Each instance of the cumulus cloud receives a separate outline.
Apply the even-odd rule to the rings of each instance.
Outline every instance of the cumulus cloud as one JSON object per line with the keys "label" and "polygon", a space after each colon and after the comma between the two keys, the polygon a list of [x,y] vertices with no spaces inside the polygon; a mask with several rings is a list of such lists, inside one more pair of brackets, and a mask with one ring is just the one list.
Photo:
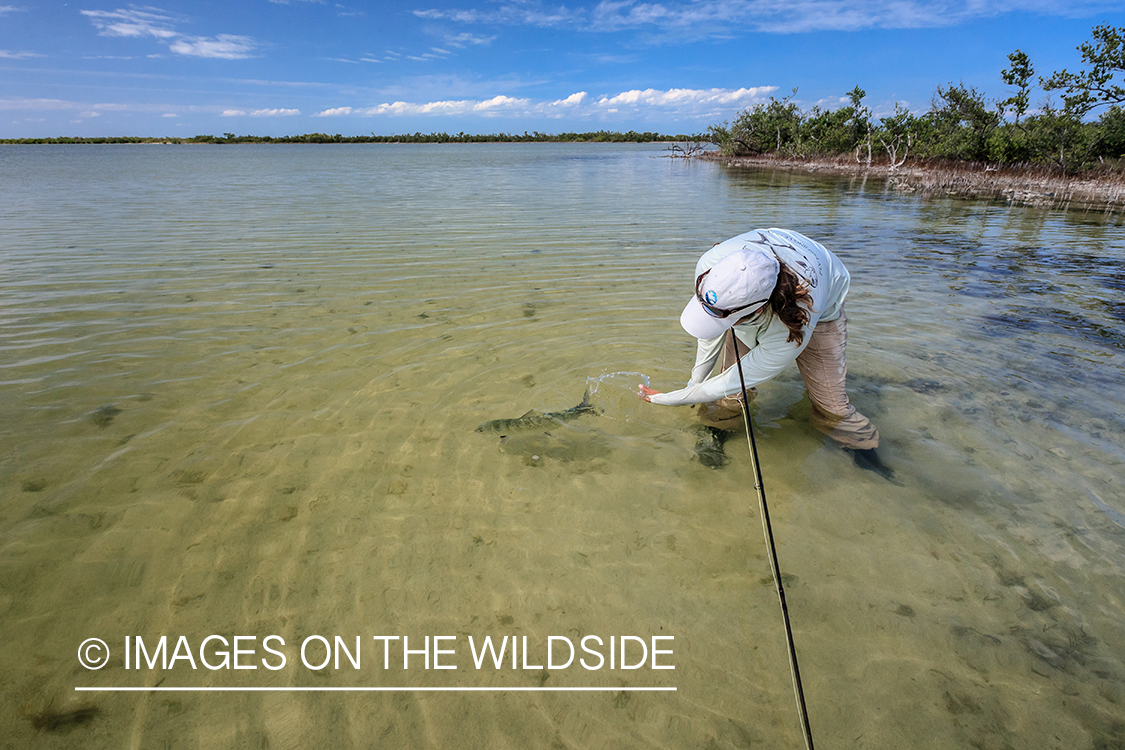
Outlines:
{"label": "cumulus cloud", "polygon": [[157,8],[132,8],[111,11],[91,10],[81,10],[80,13],[88,18],[102,36],[121,37],[152,37],[169,45],[169,50],[177,54],[196,57],[223,59],[246,59],[259,46],[253,38],[243,35],[221,34],[214,37],[188,36],[176,30],[173,26],[183,20]]}
{"label": "cumulus cloud", "polygon": [[712,104],[737,105],[754,102],[775,91],[777,86],[732,89],[670,89],[665,91],[652,89],[627,91],[612,97],[604,97],[597,101],[598,106],[614,107],[624,105],[635,106],[644,105],[654,107],[673,107],[687,105],[708,105]]}
{"label": "cumulus cloud", "polygon": [[594,118],[623,111],[642,113],[647,110],[685,118],[724,116],[763,100],[778,89],[774,86],[733,89],[656,89],[632,90],[593,98],[584,90],[556,100],[537,100],[500,95],[487,99],[442,100],[427,102],[394,101],[366,108],[343,106],[324,110],[314,116],[327,117],[354,115],[369,116],[412,116],[451,115],[506,116],[589,117]]}
{"label": "cumulus cloud", "polygon": [[400,101],[392,103],[384,103],[358,112],[368,115],[454,115],[477,114],[488,116],[506,114],[525,109],[531,104],[530,100],[499,95],[487,100],[449,100],[424,103],[412,103]]}
{"label": "cumulus cloud", "polygon": [[550,103],[550,106],[555,107],[569,107],[576,106],[585,101],[588,96],[587,92],[582,91],[571,95],[565,99],[557,100]]}

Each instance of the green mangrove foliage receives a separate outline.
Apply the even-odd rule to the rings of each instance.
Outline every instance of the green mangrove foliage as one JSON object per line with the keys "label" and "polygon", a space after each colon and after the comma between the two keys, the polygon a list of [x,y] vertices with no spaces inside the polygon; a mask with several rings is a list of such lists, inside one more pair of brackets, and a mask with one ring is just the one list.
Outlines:
{"label": "green mangrove foliage", "polygon": [[[1037,109],[1031,106],[1036,74],[1029,56],[1018,49],[1007,57],[1010,65],[1001,72],[1001,80],[1009,89],[1005,98],[990,101],[983,92],[962,83],[937,87],[928,110],[917,115],[896,104],[893,114],[876,118],[864,103],[866,92],[858,86],[847,94],[847,103],[836,109],[801,110],[792,100],[798,89],[782,99],[774,98],[744,110],[730,123],[710,126],[706,138],[729,155],[771,154],[790,157],[837,157],[843,153],[868,166],[874,161],[899,166],[909,158],[977,162],[1005,165],[1044,165],[1065,172],[1101,167],[1121,171],[1125,147],[1125,90],[1121,77],[1125,74],[1125,27],[1096,26],[1092,31],[1092,40],[1078,47],[1085,68],[1076,73],[1065,70],[1037,79],[1044,97]],[[1058,91],[1061,102],[1052,97]]]}

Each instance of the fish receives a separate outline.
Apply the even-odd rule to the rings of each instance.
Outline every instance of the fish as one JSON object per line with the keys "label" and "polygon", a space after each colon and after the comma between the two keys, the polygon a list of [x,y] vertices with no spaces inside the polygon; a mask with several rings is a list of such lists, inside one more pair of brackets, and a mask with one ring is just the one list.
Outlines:
{"label": "fish", "polygon": [[581,401],[578,405],[562,411],[544,413],[536,410],[531,410],[519,417],[515,418],[491,420],[483,423],[476,428],[476,432],[491,432],[501,434],[505,434],[512,431],[527,430],[548,427],[558,423],[569,421],[586,414],[598,415],[601,411],[590,402],[589,388],[587,388]]}
{"label": "fish", "polygon": [[724,431],[707,425],[700,425],[697,431],[697,441],[694,450],[701,464],[710,468],[718,468],[730,463],[730,458],[725,454],[723,446]]}

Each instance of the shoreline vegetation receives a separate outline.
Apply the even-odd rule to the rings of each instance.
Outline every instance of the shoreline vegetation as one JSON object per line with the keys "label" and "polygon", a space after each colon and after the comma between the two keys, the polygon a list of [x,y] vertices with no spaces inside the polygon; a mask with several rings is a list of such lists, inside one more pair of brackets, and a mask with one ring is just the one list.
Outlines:
{"label": "shoreline vegetation", "polygon": [[[896,101],[893,112],[879,117],[863,103],[867,93],[858,85],[848,92],[837,109],[801,109],[793,100],[797,92],[746,108],[732,122],[712,125],[703,139],[720,150],[697,155],[735,166],[885,177],[889,190],[995,199],[1040,206],[1116,210],[1125,202],[1125,87],[1119,80],[1125,73],[1125,27],[1093,27],[1090,41],[1077,46],[1085,69],[1038,76],[1030,57],[1019,49],[1008,55],[1009,67],[999,73],[1009,96],[996,100],[963,83],[937,86],[928,110],[917,114]],[[1030,104],[1036,86],[1045,97],[1036,109]]]}
{"label": "shoreline vegetation", "polygon": [[1005,200],[1010,203],[1038,207],[1117,213],[1125,209],[1125,176],[1119,172],[1094,172],[1066,174],[1035,165],[1001,166],[979,163],[944,161],[927,162],[919,161],[897,166],[890,163],[857,164],[851,155],[811,157],[772,155],[733,156],[712,150],[693,155],[697,158],[736,168],[820,174],[850,177],[852,181],[872,179],[885,181],[886,190],[925,197],[945,195],[985,200]]}

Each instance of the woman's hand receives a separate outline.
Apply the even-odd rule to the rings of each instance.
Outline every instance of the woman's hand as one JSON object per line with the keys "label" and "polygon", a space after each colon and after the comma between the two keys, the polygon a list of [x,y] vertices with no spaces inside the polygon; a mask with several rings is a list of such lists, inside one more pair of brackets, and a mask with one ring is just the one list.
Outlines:
{"label": "woman's hand", "polygon": [[638,395],[647,402],[651,402],[651,396],[662,393],[639,383],[638,387],[639,391]]}

